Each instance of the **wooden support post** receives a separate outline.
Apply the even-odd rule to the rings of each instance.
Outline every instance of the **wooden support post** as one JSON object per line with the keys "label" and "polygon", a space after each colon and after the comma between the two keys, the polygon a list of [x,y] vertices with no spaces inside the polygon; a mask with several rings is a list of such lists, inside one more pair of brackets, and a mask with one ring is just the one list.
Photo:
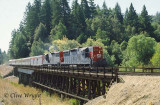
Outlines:
{"label": "wooden support post", "polygon": [[93,94],[93,98],[97,97],[96,96],[96,90],[97,86],[96,81],[92,81],[92,89],[93,93],[91,94]]}
{"label": "wooden support post", "polygon": [[65,89],[68,94],[69,90],[69,77],[67,77],[66,80],[66,85]]}
{"label": "wooden support post", "polygon": [[77,82],[76,84],[76,79],[75,77],[73,83],[74,81],[73,92],[74,93],[76,93],[76,88]]}
{"label": "wooden support post", "polygon": [[86,93],[85,88],[85,81],[86,80],[82,79],[82,93],[83,91],[82,95],[85,96],[85,91]]}
{"label": "wooden support post", "polygon": [[80,93],[80,79],[78,79],[78,86],[77,93],[77,97]]}
{"label": "wooden support post", "polygon": [[101,92],[100,81],[97,81],[97,93],[99,97],[101,94]]}
{"label": "wooden support post", "polygon": [[69,84],[69,93],[72,93],[73,89],[72,86],[73,88],[73,82],[72,77],[68,78],[70,79]]}
{"label": "wooden support post", "polygon": [[102,95],[105,95],[106,91],[105,87],[106,85],[106,84],[103,80],[102,82]]}
{"label": "wooden support post", "polygon": [[91,99],[91,81],[89,79],[88,81],[87,85],[88,83],[87,89],[88,87],[88,99]]}

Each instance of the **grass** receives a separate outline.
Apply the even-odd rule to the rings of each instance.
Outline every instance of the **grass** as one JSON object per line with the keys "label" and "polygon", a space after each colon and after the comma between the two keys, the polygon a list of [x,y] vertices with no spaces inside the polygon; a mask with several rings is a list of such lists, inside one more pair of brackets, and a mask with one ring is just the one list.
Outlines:
{"label": "grass", "polygon": [[[134,72],[134,68],[126,68],[128,69],[124,68],[120,68],[119,71],[123,71]],[[135,72],[143,72],[143,69],[135,69]],[[154,69],[153,72],[160,72],[160,69]],[[144,70],[144,72],[151,72],[151,70]]]}
{"label": "grass", "polygon": [[[65,99],[62,101],[59,97],[58,95],[54,94],[51,96],[50,95],[48,92],[39,90],[32,87],[22,85],[24,84],[20,84],[13,82],[11,82],[7,80],[5,80],[1,78],[0,79],[0,101],[4,103],[6,105],[41,105],[39,104],[44,105],[77,105],[77,101],[73,99]],[[16,93],[17,94],[22,94],[22,98],[16,98],[6,97],[3,95],[7,93],[8,94]],[[40,97],[33,99],[33,97],[29,96],[31,97],[25,97],[24,94],[26,93],[34,95],[39,94],[40,94]]]}

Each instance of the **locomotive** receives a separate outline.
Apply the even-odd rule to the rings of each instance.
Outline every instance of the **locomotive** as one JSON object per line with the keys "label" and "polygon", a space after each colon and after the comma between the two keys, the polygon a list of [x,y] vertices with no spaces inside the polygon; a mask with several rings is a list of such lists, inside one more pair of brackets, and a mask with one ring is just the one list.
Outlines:
{"label": "locomotive", "polygon": [[13,59],[9,61],[9,64],[13,66],[17,66],[15,65],[22,66],[36,66],[51,65],[62,66],[69,65],[86,66],[105,66],[107,64],[105,59],[103,59],[103,51],[102,47],[98,46],[92,46],[88,47],[80,47],[69,50],[62,51],[49,53],[45,55],[42,55],[30,57],[18,59]]}

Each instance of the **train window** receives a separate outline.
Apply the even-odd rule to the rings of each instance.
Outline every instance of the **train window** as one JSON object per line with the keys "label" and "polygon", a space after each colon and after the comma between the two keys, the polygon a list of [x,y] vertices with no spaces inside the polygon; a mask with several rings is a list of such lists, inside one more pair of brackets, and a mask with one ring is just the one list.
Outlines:
{"label": "train window", "polygon": [[59,53],[55,53],[57,58],[58,56],[59,58]]}
{"label": "train window", "polygon": [[56,53],[51,53],[52,56],[56,55],[54,54]]}
{"label": "train window", "polygon": [[77,53],[77,51],[75,51],[71,53],[73,54],[71,55],[76,55]]}
{"label": "train window", "polygon": [[85,51],[85,58],[88,57],[89,57],[89,48],[86,48]]}
{"label": "train window", "polygon": [[72,54],[72,55],[76,55],[77,53],[77,49],[72,49],[74,50],[70,50]]}
{"label": "train window", "polygon": [[70,54],[70,52],[68,51],[64,52],[63,51],[64,56],[69,56]]}
{"label": "train window", "polygon": [[47,55],[49,54],[45,55],[46,62],[47,60],[50,64],[49,55]]}

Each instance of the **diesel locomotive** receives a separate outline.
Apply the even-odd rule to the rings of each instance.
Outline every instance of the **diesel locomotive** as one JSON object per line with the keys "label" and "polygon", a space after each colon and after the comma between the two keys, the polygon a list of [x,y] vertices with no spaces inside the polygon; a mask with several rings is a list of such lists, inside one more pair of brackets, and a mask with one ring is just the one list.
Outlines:
{"label": "diesel locomotive", "polygon": [[49,53],[45,55],[42,55],[30,57],[18,59],[13,59],[9,61],[9,64],[13,66],[19,65],[19,66],[23,65],[24,66],[36,66],[51,65],[62,66],[69,65],[86,66],[105,66],[107,64],[105,59],[103,59],[103,48],[99,46],[92,46],[88,47],[80,47],[69,50],[62,51]]}

